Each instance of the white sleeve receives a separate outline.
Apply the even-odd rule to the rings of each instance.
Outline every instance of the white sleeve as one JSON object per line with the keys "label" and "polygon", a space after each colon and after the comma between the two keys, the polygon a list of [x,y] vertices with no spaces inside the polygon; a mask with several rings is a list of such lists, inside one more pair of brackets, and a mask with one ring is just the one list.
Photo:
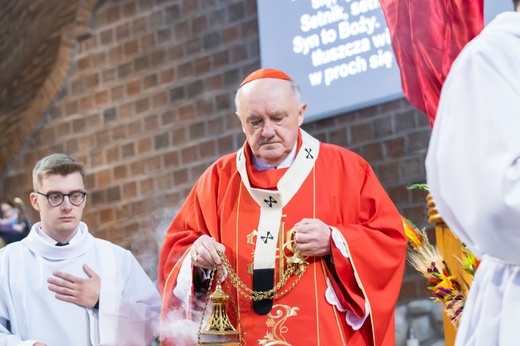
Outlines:
{"label": "white sleeve", "polygon": [[[103,273],[97,320],[94,311],[88,315],[94,318],[91,325],[92,330],[96,330],[94,323],[99,323],[99,345],[149,345],[159,336],[159,324],[161,308],[161,298],[156,287],[135,258],[129,251],[125,251],[119,258],[114,258],[114,263],[119,263],[120,268],[114,267]],[[112,273],[112,279],[107,273],[114,270],[118,271]],[[116,257],[115,251],[111,250],[112,255]],[[104,262],[108,262],[109,258],[104,258]],[[114,283],[113,277],[117,278]],[[104,249],[104,254],[108,252]]]}
{"label": "white sleeve", "polygon": [[[19,336],[11,334],[11,333],[7,328],[8,322],[15,316],[11,316],[9,311],[13,311],[11,299],[7,298],[11,296],[10,292],[10,288],[6,285],[8,280],[2,280],[0,283],[0,346],[9,346],[13,345],[26,346],[31,346],[38,341],[36,340],[22,340]],[[7,265],[6,252],[0,252],[0,278],[4,278],[8,277],[7,270]]]}
{"label": "white sleeve", "polygon": [[439,213],[450,228],[479,256],[487,254],[507,260],[517,260],[520,246],[520,233],[517,228],[520,223],[520,137],[518,133],[520,126],[519,102],[520,98],[520,71],[517,58],[520,53],[519,38],[487,32],[469,43],[453,64],[440,96],[440,101],[426,160],[427,182]]}

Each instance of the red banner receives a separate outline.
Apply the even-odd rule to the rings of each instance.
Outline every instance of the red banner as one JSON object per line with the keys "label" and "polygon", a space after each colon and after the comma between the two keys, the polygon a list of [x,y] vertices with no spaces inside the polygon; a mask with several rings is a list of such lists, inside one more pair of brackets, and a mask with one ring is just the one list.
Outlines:
{"label": "red banner", "polygon": [[391,34],[392,44],[400,71],[403,91],[405,96],[411,104],[427,115],[432,127],[435,118],[441,89],[452,63],[463,47],[483,29],[484,22],[483,15],[483,0],[379,0]]}

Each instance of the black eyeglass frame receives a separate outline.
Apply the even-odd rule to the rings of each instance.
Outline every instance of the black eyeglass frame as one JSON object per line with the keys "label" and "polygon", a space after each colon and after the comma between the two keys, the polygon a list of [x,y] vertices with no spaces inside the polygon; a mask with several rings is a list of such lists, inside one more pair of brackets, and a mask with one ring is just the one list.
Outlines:
{"label": "black eyeglass frame", "polygon": [[[51,192],[47,194],[42,193],[38,191],[36,191],[36,193],[46,197],[47,201],[51,206],[56,207],[57,207],[64,203],[65,197],[68,197],[71,204],[75,206],[79,206],[84,203],[87,193],[86,191],[76,190],[77,191],[73,191],[68,194],[64,194],[60,192]],[[70,196],[75,193],[79,193],[83,195],[81,202],[77,203],[75,203],[72,201]],[[49,197],[54,194],[55,195],[61,195],[61,202],[57,204],[52,204],[50,201]]]}

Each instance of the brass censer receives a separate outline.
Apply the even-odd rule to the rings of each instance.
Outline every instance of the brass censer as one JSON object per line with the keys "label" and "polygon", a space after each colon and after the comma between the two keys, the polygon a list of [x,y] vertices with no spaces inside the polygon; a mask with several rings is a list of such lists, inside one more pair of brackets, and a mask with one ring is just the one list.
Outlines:
{"label": "brass censer", "polygon": [[[239,346],[244,344],[242,338],[244,333],[241,327],[238,311],[236,304],[232,299],[239,326],[241,331],[238,331],[232,324],[227,314],[226,307],[227,301],[231,298],[223,291],[219,281],[220,275],[221,267],[224,266],[232,284],[240,295],[253,301],[265,299],[274,299],[282,297],[293,289],[299,281],[305,272],[308,266],[307,257],[301,255],[297,249],[294,235],[295,233],[294,227],[288,234],[289,241],[283,245],[284,255],[287,262],[285,272],[280,278],[278,283],[269,291],[255,291],[246,286],[232,267],[224,253],[218,252],[222,261],[222,265],[217,265],[212,272],[209,285],[210,291],[216,275],[217,279],[215,290],[209,297],[212,303],[212,311],[205,328],[202,328],[205,312],[207,308],[208,300],[206,300],[200,325],[198,335],[198,346]],[[283,289],[291,276],[296,276],[296,280],[289,286]]]}
{"label": "brass censer", "polygon": [[[232,324],[227,314],[226,307],[229,297],[222,289],[221,285],[218,279],[217,279],[215,290],[209,297],[212,303],[212,311],[206,326],[203,330],[202,326],[204,319],[204,312],[206,311],[208,301],[206,301],[198,334],[198,346],[238,346],[242,345],[241,334]],[[216,273],[218,278],[220,270],[220,265],[213,270],[210,281],[209,287],[212,288],[212,282]]]}

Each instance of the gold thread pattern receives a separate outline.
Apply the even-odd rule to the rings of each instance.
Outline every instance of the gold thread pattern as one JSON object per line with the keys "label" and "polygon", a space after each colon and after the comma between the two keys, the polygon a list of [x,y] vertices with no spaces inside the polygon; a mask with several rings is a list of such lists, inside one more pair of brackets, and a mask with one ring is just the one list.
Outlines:
{"label": "gold thread pattern", "polygon": [[260,345],[269,346],[292,346],[286,340],[283,335],[289,331],[288,327],[284,325],[287,319],[290,317],[296,316],[299,309],[298,307],[292,307],[285,305],[275,304],[272,309],[267,315],[266,325],[272,330],[267,332],[263,339],[258,340]]}

